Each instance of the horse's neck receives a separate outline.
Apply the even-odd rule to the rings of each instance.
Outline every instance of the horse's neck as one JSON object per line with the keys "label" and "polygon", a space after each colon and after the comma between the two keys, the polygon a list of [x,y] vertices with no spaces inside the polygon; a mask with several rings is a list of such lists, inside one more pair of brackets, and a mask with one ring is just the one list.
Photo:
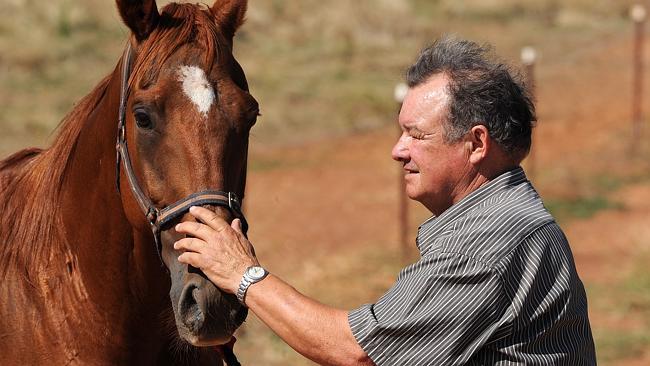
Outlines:
{"label": "horse's neck", "polygon": [[[48,357],[52,362],[68,363],[74,360],[99,364],[154,363],[146,357],[155,357],[170,332],[161,330],[161,313],[170,307],[167,293],[169,277],[163,274],[155,253],[149,253],[153,247],[149,233],[137,234],[125,217],[121,199],[115,188],[115,146],[120,83],[118,76],[112,78],[92,112],[87,115],[82,127],[66,162],[47,161],[47,156],[40,157],[42,165],[66,163],[61,189],[56,198],[51,198],[57,207],[50,224],[52,234],[38,246],[44,253],[32,257],[26,250],[17,249],[12,256],[10,268],[4,268],[5,286],[0,286],[4,296],[0,303],[4,320],[0,320],[0,349],[10,362],[37,363]],[[9,339],[7,331],[13,327],[19,332],[9,348],[1,338]]]}
{"label": "horse's neck", "polygon": [[114,77],[101,101],[90,115],[79,135],[74,152],[68,163],[60,204],[65,238],[71,251],[67,269],[72,277],[78,277],[83,287],[83,293],[87,298],[87,305],[96,310],[92,320],[97,321],[113,333],[105,340],[124,345],[146,340],[157,335],[153,324],[160,324],[161,311],[169,307],[168,287],[169,277],[162,272],[153,249],[151,233],[140,233],[132,228],[125,216],[121,198],[116,189],[115,168],[116,161],[115,148],[119,99],[120,79]]}
{"label": "horse's neck", "polygon": [[116,296],[128,293],[128,276],[132,274],[134,265],[132,255],[136,238],[132,229],[124,214],[121,198],[116,189],[115,181],[115,147],[119,93],[119,80],[112,80],[109,84],[105,95],[88,118],[79,134],[74,151],[69,159],[60,198],[60,214],[64,230],[64,238],[74,255],[73,271],[81,275],[94,304],[107,304],[116,301]]}
{"label": "horse's neck", "polygon": [[[77,298],[83,300],[84,306],[77,305],[77,310],[95,309],[87,315],[88,327],[103,335],[92,334],[98,343],[105,345],[101,349],[104,354],[112,353],[120,356],[109,363],[118,364],[164,364],[168,361],[174,364],[186,364],[176,358],[184,353],[175,351],[176,328],[169,298],[170,277],[164,272],[158,259],[151,232],[134,230],[124,212],[122,196],[117,192],[115,143],[116,139],[119,95],[119,80],[113,80],[110,84],[104,98],[90,116],[80,134],[67,172],[60,202],[65,238],[70,249],[66,264],[70,277],[78,279],[80,289]],[[196,354],[196,362],[189,363],[217,365],[221,364],[217,354],[210,349]],[[123,191],[122,195],[130,195],[129,191]]]}

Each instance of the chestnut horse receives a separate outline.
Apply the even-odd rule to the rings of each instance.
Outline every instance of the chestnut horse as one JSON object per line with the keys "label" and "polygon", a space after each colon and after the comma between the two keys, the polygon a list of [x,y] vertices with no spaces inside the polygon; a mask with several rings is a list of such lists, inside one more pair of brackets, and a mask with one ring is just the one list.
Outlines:
{"label": "chestnut horse", "polygon": [[[179,237],[172,224],[192,218],[185,214],[188,204],[207,204],[228,221],[241,212],[235,204],[244,191],[249,131],[259,114],[258,104],[249,93],[245,75],[232,54],[233,36],[244,19],[247,3],[242,0],[217,0],[213,6],[171,3],[159,12],[155,0],[116,0],[120,15],[132,33],[124,55],[112,72],[66,116],[50,149],[25,149],[0,162],[0,363],[10,365],[78,365],[222,364],[222,350],[213,346],[227,344],[247,313],[234,296],[222,293],[197,270],[180,264],[172,245]],[[223,190],[222,199],[198,201],[194,192],[215,196],[214,189]],[[190,195],[181,206],[172,204]],[[175,213],[165,212],[171,204]]]}

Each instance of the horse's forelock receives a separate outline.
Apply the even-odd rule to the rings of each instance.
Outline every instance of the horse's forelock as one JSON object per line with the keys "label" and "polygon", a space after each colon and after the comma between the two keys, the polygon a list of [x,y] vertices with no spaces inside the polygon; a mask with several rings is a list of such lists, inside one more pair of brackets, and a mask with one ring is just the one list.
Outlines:
{"label": "horse's forelock", "polygon": [[155,82],[165,62],[184,45],[195,43],[203,50],[202,66],[198,64],[209,74],[213,65],[221,63],[221,58],[230,52],[228,41],[216,23],[213,15],[205,5],[181,3],[171,3],[163,8],[158,25],[154,31],[138,46],[137,57],[135,61],[129,82],[131,89],[136,85],[149,84]]}

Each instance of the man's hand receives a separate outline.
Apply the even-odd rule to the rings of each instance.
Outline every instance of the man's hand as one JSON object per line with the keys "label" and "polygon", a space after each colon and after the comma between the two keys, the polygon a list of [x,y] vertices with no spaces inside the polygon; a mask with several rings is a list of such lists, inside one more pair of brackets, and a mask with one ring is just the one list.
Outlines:
{"label": "man's hand", "polygon": [[179,262],[191,265],[202,270],[211,282],[223,290],[230,293],[236,293],[245,270],[250,266],[259,264],[255,256],[253,246],[246,238],[242,232],[240,219],[234,219],[230,225],[224,220],[211,211],[201,207],[190,207],[190,213],[203,223],[195,222],[185,222],[178,224],[175,228],[177,232],[192,236],[192,238],[185,238],[178,241],[174,244],[174,249],[186,251],[178,257]]}

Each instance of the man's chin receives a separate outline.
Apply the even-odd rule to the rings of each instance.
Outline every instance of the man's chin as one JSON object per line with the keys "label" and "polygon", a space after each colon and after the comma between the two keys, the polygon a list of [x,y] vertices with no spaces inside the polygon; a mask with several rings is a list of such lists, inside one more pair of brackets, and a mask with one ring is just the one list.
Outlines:
{"label": "man's chin", "polygon": [[408,198],[412,200],[419,201],[419,199],[421,196],[421,192],[418,191],[418,190],[411,188],[407,185],[405,192]]}
{"label": "man's chin", "polygon": [[405,190],[408,196],[412,198],[414,196],[419,192],[419,175],[415,173],[409,173],[404,176]]}

